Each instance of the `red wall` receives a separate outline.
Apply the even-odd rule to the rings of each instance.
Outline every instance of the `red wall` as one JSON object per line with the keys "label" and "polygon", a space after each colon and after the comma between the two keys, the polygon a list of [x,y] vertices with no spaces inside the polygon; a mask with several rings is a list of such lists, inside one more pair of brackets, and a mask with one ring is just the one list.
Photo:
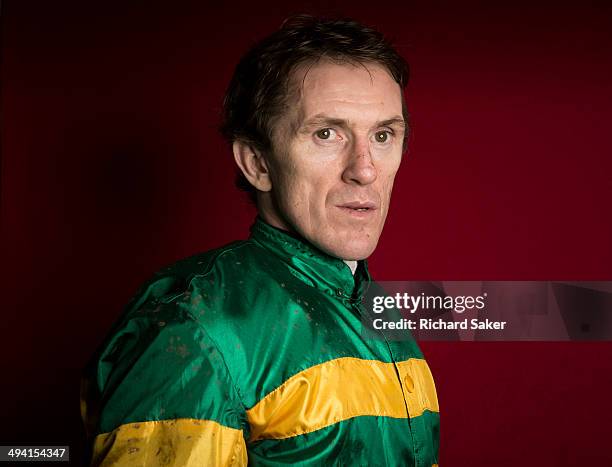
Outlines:
{"label": "red wall", "polygon": [[[80,370],[139,283],[159,267],[178,258],[245,236],[254,214],[242,195],[233,188],[233,161],[216,131],[223,90],[239,57],[252,42],[273,30],[289,12],[342,13],[376,26],[392,37],[414,71],[408,94],[413,130],[409,153],[398,176],[387,226],[370,266],[376,278],[388,280],[431,279],[612,280],[612,158],[612,61],[611,8],[582,5],[535,6],[526,3],[466,2],[348,2],[331,10],[324,1],[280,2],[215,2],[139,2],[62,2],[2,1],[2,167],[1,171],[2,281],[1,303],[2,407],[1,442],[70,444],[79,451],[78,379]],[[441,464],[448,466],[571,466],[612,464],[608,419],[612,414],[612,343],[426,343],[422,345],[437,381],[442,417]]]}

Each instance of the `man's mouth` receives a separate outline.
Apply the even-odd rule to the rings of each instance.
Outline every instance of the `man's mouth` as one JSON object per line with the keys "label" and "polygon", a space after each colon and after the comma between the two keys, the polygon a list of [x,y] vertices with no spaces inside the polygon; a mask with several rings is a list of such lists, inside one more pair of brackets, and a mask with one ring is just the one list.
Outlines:
{"label": "man's mouth", "polygon": [[364,213],[371,212],[377,209],[377,207],[374,203],[368,202],[348,202],[337,206],[350,212],[360,213]]}

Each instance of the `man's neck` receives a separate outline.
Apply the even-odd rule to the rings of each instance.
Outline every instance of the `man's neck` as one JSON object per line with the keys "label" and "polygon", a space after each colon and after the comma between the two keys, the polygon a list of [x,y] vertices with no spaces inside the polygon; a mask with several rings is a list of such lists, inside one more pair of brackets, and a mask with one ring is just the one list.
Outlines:
{"label": "man's neck", "polygon": [[345,264],[350,268],[352,274],[354,275],[358,264],[356,260],[344,260]]}

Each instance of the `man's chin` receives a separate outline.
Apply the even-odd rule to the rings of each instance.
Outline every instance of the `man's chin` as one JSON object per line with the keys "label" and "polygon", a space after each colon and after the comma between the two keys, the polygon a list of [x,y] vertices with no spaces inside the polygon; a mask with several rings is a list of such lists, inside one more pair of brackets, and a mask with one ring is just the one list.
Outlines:
{"label": "man's chin", "polygon": [[347,261],[367,259],[372,254],[376,247],[377,242],[372,242],[370,238],[368,241],[352,240],[354,241],[348,240],[345,242],[341,242],[324,245],[319,245],[320,249],[331,256]]}

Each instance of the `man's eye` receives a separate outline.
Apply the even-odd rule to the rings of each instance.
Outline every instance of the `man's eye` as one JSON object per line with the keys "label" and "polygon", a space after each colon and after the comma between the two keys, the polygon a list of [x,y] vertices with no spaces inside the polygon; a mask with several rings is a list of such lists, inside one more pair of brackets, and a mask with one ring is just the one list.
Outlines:
{"label": "man's eye", "polygon": [[325,129],[318,130],[316,133],[317,138],[321,139],[322,140],[327,140],[331,138],[334,131],[330,128],[323,128]]}
{"label": "man's eye", "polygon": [[375,133],[375,138],[376,142],[381,143],[386,143],[389,139],[390,136],[389,131],[379,131]]}

